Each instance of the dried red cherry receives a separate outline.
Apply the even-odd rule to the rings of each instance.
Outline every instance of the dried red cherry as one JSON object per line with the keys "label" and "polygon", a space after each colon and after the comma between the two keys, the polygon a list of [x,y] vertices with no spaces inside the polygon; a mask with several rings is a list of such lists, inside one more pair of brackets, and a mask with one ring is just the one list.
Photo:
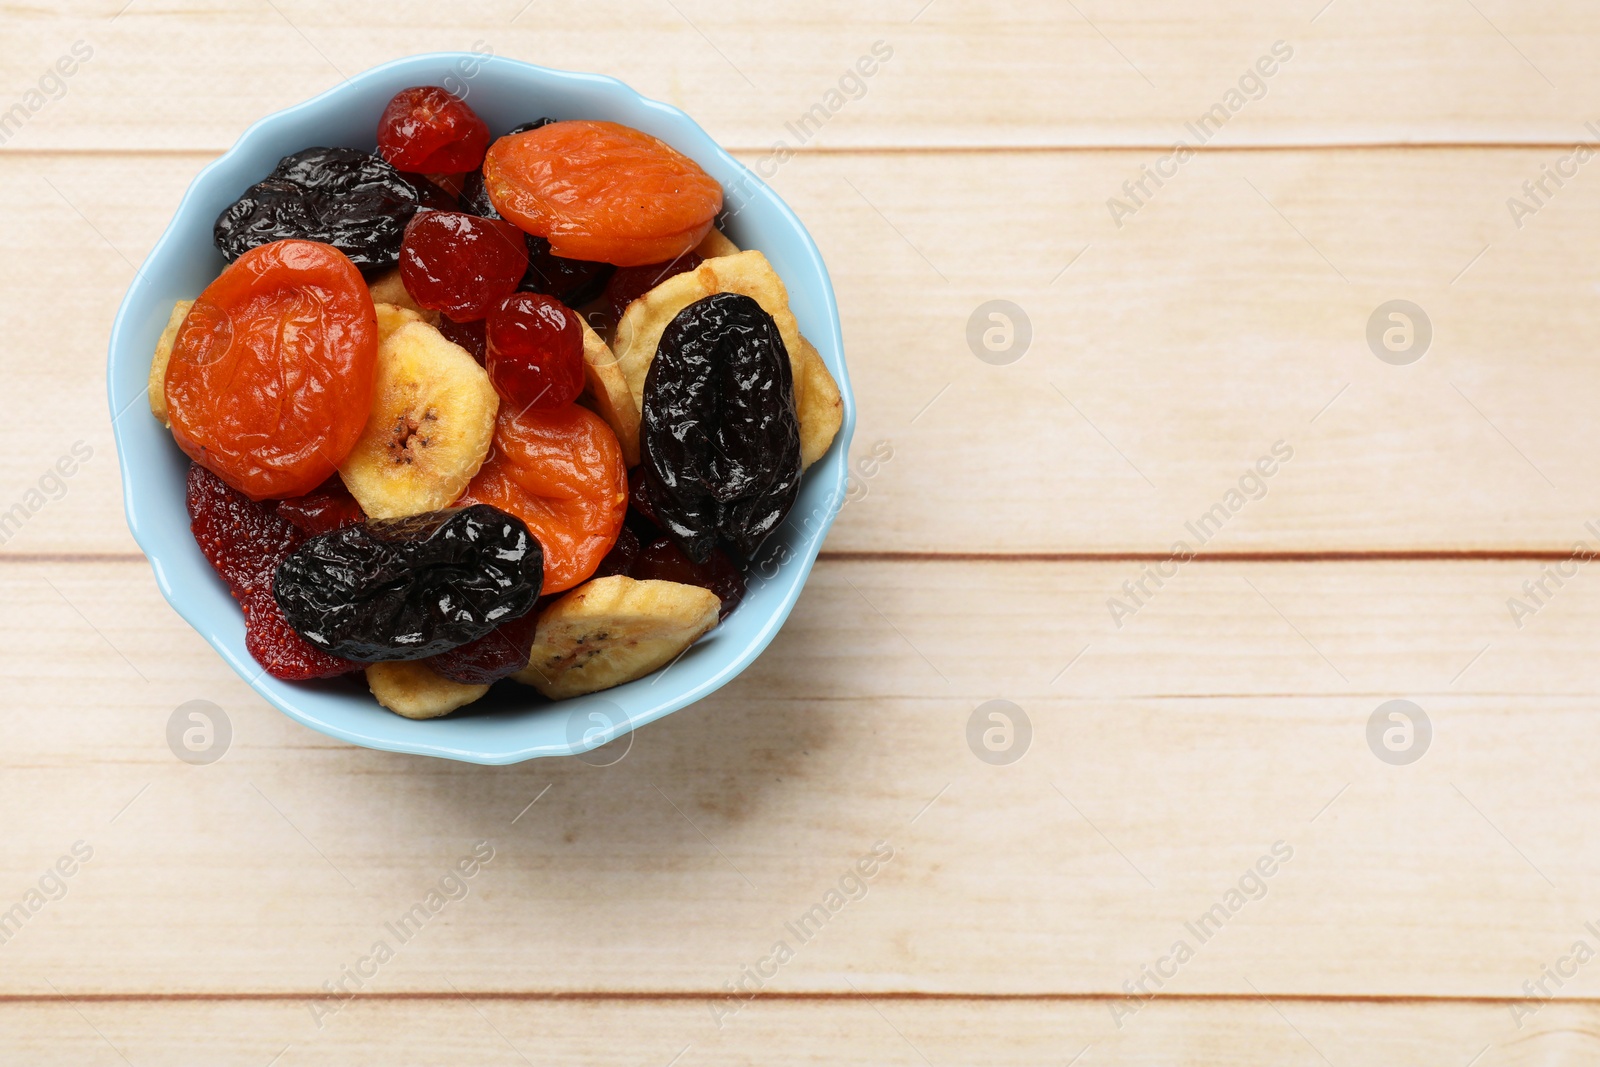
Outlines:
{"label": "dried red cherry", "polygon": [[421,173],[459,174],[480,167],[491,138],[487,125],[462,99],[437,86],[420,86],[402,90],[392,98],[382,113],[377,132],[378,149],[385,159],[400,170]]}
{"label": "dried red cherry", "polygon": [[531,293],[515,293],[491,312],[486,323],[487,347],[485,365],[496,391],[517,410],[559,408],[574,401],[584,388],[583,333],[576,313],[549,296]]}
{"label": "dried red cherry", "polygon": [[515,291],[527,267],[527,252],[522,233],[505,221],[485,219],[462,212],[427,211],[419,213],[406,228],[400,256],[400,268],[405,288],[421,306],[439,311],[458,323],[482,318],[495,306]]}
{"label": "dried red cherry", "polygon": [[637,267],[617,268],[604,290],[611,323],[619,321],[625,309],[631,302],[670,278],[698,268],[704,259],[695,252],[691,251],[669,262]]}
{"label": "dried red cherry", "polygon": [[707,588],[720,598],[719,618],[726,618],[741,601],[745,593],[745,578],[738,565],[723,551],[714,547],[707,562],[695,563],[671,539],[663,538],[642,549],[628,573],[636,580],[661,580]]}
{"label": "dried red cherry", "polygon": [[532,608],[543,586],[543,549],[522,520],[486,503],[388,521],[371,521],[308,539],[277,565],[273,592],[291,626],[314,647],[363,662],[424,659],[473,641]]}
{"label": "dried red cherry", "polygon": [[272,676],[289,681],[337,676],[359,669],[363,665],[330,655],[310,645],[289,626],[273,595],[274,568],[304,539],[297,528],[275,512],[271,504],[255,502],[230,487],[210,471],[196,464],[189,469],[186,497],[192,532],[204,556],[227,584],[246,615],[246,649]]}
{"label": "dried red cherry", "polygon": [[531,610],[522,616],[503,624],[480,638],[430,658],[426,662],[434,671],[451,680],[470,685],[487,685],[527,668],[538,622],[538,610]]}
{"label": "dried red cherry", "polygon": [[336,474],[308,495],[276,501],[276,514],[289,521],[305,535],[313,536],[346,526],[358,524],[366,520],[365,513]]}

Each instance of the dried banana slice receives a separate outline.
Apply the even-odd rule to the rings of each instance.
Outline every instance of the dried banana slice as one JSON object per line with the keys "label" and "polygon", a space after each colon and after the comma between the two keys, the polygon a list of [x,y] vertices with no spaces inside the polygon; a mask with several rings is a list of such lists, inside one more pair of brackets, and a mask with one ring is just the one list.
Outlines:
{"label": "dried banana slice", "polygon": [[369,291],[375,304],[385,303],[395,305],[418,313],[423,320],[435,326],[440,320],[440,315],[438,311],[427,309],[418,304],[405,287],[401,274],[397,267],[369,282]]}
{"label": "dried banana slice", "polygon": [[579,400],[604,419],[616,435],[621,446],[627,466],[632,467],[640,462],[639,430],[640,424],[640,410],[612,350],[583,317],[578,316],[583,328],[586,386]]}
{"label": "dried banana slice", "polygon": [[401,327],[411,322],[424,322],[424,318],[419,312],[396,304],[378,302],[374,304],[376,315],[378,332],[380,344]]}
{"label": "dried banana slice", "polygon": [[802,336],[800,340],[802,372],[806,382],[798,408],[801,444],[802,469],[810,466],[826,453],[842,424],[842,396],[819,352]]}
{"label": "dried banana slice", "polygon": [[366,678],[371,692],[382,706],[406,718],[425,719],[441,717],[477,700],[488,692],[490,686],[464,684],[445,678],[420,661],[373,662],[366,669]]}
{"label": "dried banana slice", "polygon": [[588,581],[547,607],[539,619],[528,668],[511,676],[554,700],[605,690],[642,677],[666,665],[717,624],[720,601],[715,594],[703,588],[658,580],[639,581],[620,575]]}
{"label": "dried banana slice", "polygon": [[170,428],[165,393],[165,379],[176,336],[194,301],[177,301],[167,323],[158,341],[152,362],[149,378],[148,399],[152,413],[163,425]]}
{"label": "dried banana slice", "polygon": [[459,498],[483,463],[491,445],[499,401],[486,372],[467,351],[454,344],[425,322],[408,322],[391,333],[379,345],[373,405],[363,435],[338,469],[343,481],[369,518],[401,518],[447,507]]}
{"label": "dried banana slice", "polygon": [[803,402],[804,381],[800,359],[801,340],[798,325],[789,307],[786,288],[762,252],[748,251],[706,260],[697,269],[674,276],[629,304],[618,323],[613,347],[636,406],[642,410],[645,380],[663,331],[683,309],[705,297],[722,292],[739,293],[754,299],[773,317],[791,359],[797,412]]}

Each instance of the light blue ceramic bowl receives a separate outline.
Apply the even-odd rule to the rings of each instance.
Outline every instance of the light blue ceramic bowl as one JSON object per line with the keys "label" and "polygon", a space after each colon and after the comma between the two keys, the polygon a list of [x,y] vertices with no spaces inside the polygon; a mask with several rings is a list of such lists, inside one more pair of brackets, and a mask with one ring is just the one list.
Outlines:
{"label": "light blue ceramic bowl", "polygon": [[[272,115],[249,128],[233,148],[199,173],[123,301],[109,342],[108,389],[129,525],[169,602],[259,694],[288,715],[313,729],[362,746],[490,764],[585,752],[710,694],[741,672],[771,641],[796,601],[846,490],[847,454],[855,417],[835,300],[825,264],[802,223],[778,196],[678,109],[644,97],[613,78],[551,70],[500,57],[445,53],[410,57],[368,71],[306,103]],[[265,675],[245,650],[242,612],[199,551],[190,533],[185,505],[186,458],[148,411],[145,390],[151,354],[175,300],[195,297],[225,265],[210,238],[218,214],[287,154],[312,146],[374,147],[376,120],[389,99],[403,87],[442,84],[466,99],[497,133],[542,116],[612,120],[650,132],[696,160],[727,190],[729,236],[741,247],[762,250],[784,280],[802,331],[817,347],[844,394],[844,423],[829,453],[808,471],[790,520],[764,547],[745,600],[732,615],[670,667],[630,684],[594,696],[550,703],[515,683],[502,683],[490,697],[444,720],[412,721],[390,714],[356,682],[286,683]]]}

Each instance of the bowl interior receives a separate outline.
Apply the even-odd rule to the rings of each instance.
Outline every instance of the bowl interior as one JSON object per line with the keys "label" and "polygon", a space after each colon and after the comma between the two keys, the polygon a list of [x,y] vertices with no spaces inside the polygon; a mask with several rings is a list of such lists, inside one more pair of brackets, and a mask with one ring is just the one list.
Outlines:
{"label": "bowl interior", "polygon": [[[848,449],[855,417],[832,286],[819,253],[800,221],[773,192],[676,108],[644,98],[613,78],[544,69],[509,59],[466,53],[443,53],[407,58],[364,73],[308,102],[270,116],[250,128],[235,146],[196,177],[166,232],[141,268],[118,314],[110,345],[108,388],[129,524],[170,604],[269,702],[313,729],[360,745],[483,763],[508,763],[539,756],[583,752],[707,695],[735,676],[766,646],[789,613],[845,495]],[[638,681],[592,696],[549,704],[530,689],[505,682],[487,699],[443,720],[411,721],[385,711],[355,678],[325,683],[288,683],[267,676],[245,650],[242,613],[191,538],[184,498],[187,459],[148,412],[146,388],[150,356],[175,301],[192,298],[216,277],[225,263],[211,242],[212,225],[222,210],[288,154],[312,146],[374,147],[377,117],[395,91],[420,83],[443,85],[466,98],[496,134],[541,116],[611,120],[650,132],[691,157],[723,184],[729,205],[724,227],[736,245],[762,250],[783,279],[801,329],[821,353],[844,397],[844,423],[828,454],[808,470],[790,519],[766,544],[750,575],[748,596],[733,614],[671,666]]]}

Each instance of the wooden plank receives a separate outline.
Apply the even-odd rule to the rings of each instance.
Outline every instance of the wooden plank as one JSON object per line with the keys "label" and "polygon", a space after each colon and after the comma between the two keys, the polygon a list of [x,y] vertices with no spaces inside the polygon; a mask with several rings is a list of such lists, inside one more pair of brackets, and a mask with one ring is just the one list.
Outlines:
{"label": "wooden plank", "polygon": [[[1552,0],[1532,8],[1506,0],[1397,6],[1373,0],[1308,0],[1288,6],[1261,0],[1228,0],[1199,7],[1176,0],[1120,5],[1101,0],[1073,5],[977,4],[967,0],[900,0],[871,8],[834,0],[748,6],[725,0],[639,6],[615,0],[572,7],[505,4],[443,7],[410,0],[389,5],[380,19],[363,9],[295,0],[263,4],[75,2],[7,10],[6,105],[25,98],[78,40],[94,53],[66,82],[46,81],[37,110],[5,149],[224,148],[256,119],[329,88],[345,76],[410,53],[478,48],[550,66],[611,74],[689,111],[725,144],[764,150],[776,140],[803,143],[788,127],[820,103],[831,112],[807,146],[1168,145],[1214,105],[1235,106],[1219,139],[1228,144],[1366,142],[1567,142],[1583,137],[1600,78],[1588,60],[1600,43],[1600,21],[1584,0]],[[893,58],[861,88],[842,77],[881,40]],[[1272,78],[1240,84],[1264,56]],[[1279,40],[1292,57],[1278,68],[1269,62]]]}
{"label": "wooden plank", "polygon": [[[1600,679],[1589,649],[1600,615],[1600,592],[1573,580],[1518,632],[1501,613],[1532,564],[1194,565],[1118,632],[1106,622],[1104,602],[1126,565],[824,564],[769,653],[719,695],[645,729],[614,767],[555,760],[488,769],[354,749],[302,729],[263,705],[157,598],[140,564],[0,567],[8,742],[0,756],[0,817],[10,829],[0,864],[0,902],[6,909],[81,839],[95,854],[6,945],[0,992],[157,993],[313,993],[386,942],[396,956],[368,985],[372,992],[461,990],[715,994],[787,943],[794,955],[768,984],[774,992],[1117,994],[1186,939],[1196,954],[1164,988],[1173,993],[1511,997],[1587,932],[1600,865],[1585,819],[1552,816],[1600,804],[1592,713]],[[194,698],[217,703],[232,721],[232,749],[209,767],[178,762],[164,738],[173,709]],[[1381,702],[1413,699],[1432,719],[1432,746],[1410,767],[1382,762],[1367,745],[1367,722]],[[1013,700],[1032,723],[1025,757],[1006,767],[980,761],[966,738],[980,703]],[[389,927],[484,839],[496,852],[458,899],[401,943]],[[1241,885],[1253,898],[1202,941],[1189,927]],[[820,929],[789,927],[840,886],[850,896]],[[1292,852],[1261,885],[1245,876],[1279,842]],[[875,849],[893,851],[858,888],[851,866]],[[1600,996],[1600,972],[1582,971],[1562,994]]]}
{"label": "wooden plank", "polygon": [[[1517,230],[1503,202],[1550,154],[1524,150],[1235,152],[1196,159],[1118,230],[1102,203],[1150,157],[1128,152],[985,155],[918,154],[797,158],[777,174],[777,186],[812,227],[834,273],[860,415],[855,461],[892,451],[836,525],[828,546],[837,551],[1167,553],[1178,540],[1215,551],[1565,551],[1586,532],[1600,478],[1600,427],[1588,411],[1600,368],[1588,355],[1596,191],[1577,181]],[[23,498],[80,439],[95,457],[4,546],[7,553],[129,552],[101,387],[104,343],[121,296],[203,156],[53,157],[0,160],[0,202],[12,224],[0,236],[0,282],[12,331],[0,363],[18,395],[37,401],[12,409],[0,469],[0,511]],[[1366,325],[1380,304],[1399,297],[1424,306],[1436,338],[1420,363],[1393,367],[1368,349]],[[988,299],[1014,300],[1032,319],[1033,345],[1017,363],[998,367],[977,359],[968,342],[969,319]],[[1269,481],[1246,475],[1259,460],[1275,470]],[[138,402],[123,417],[146,418]]]}
{"label": "wooden plank", "polygon": [[1232,1067],[1243,1062],[1300,1065],[1369,1062],[1411,1067],[1474,1063],[1490,1067],[1517,1067],[1593,1060],[1597,1011],[1592,1005],[1551,1005],[1518,1033],[1504,1004],[1241,1001],[1157,1001],[1118,1032],[1103,1001],[1029,1002],[851,1000],[815,1002],[756,1002],[717,1030],[702,1003],[678,1001],[529,1002],[447,998],[421,1001],[355,1001],[318,1031],[304,1006],[290,1002],[74,1002],[13,1004],[0,1007],[0,1048],[14,1061],[37,1065],[134,1063],[146,1067],[204,1062],[221,1067],[257,1067],[270,1061],[285,1067],[389,1065],[395,1062],[474,1062],[494,1067],[549,1062],[694,1065],[772,1063],[855,1065],[978,1063],[999,1065],[1054,1063],[1164,1067]]}

